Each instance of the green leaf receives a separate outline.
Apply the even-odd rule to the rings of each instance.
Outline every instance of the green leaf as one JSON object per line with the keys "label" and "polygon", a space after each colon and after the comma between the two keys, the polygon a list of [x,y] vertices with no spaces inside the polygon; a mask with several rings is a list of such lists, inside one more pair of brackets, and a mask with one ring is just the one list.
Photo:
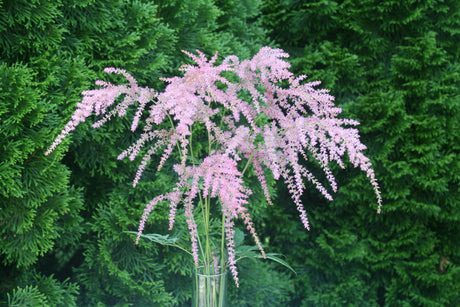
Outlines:
{"label": "green leaf", "polygon": [[[237,247],[235,252],[238,257],[237,261],[242,259],[244,258],[248,258],[253,260],[257,259],[264,258],[262,254],[260,252],[258,247],[256,246],[241,245]],[[285,261],[277,256],[281,254],[273,253],[267,253],[265,258],[276,262],[284,266],[296,274],[297,274],[293,268]]]}

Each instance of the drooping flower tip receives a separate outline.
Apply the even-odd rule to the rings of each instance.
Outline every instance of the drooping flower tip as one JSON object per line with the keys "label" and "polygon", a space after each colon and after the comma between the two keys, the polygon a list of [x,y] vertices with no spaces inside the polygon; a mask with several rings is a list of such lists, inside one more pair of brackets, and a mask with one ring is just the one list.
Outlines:
{"label": "drooping flower tip", "polygon": [[55,141],[45,153],[45,156],[47,156],[53,152],[57,146],[59,144],[55,144],[58,142]]}
{"label": "drooping flower tip", "polygon": [[382,205],[383,201],[383,200],[381,196],[381,193],[378,186],[375,188],[375,192],[377,196],[377,201],[378,205],[377,212],[379,214],[381,213],[383,204]]}
{"label": "drooping flower tip", "polygon": [[145,222],[147,217],[144,218],[144,215],[143,217],[139,224],[138,232],[136,236],[135,244],[137,245],[139,242],[141,235],[142,237],[143,230],[145,226]]}
{"label": "drooping flower tip", "polygon": [[113,67],[106,67],[105,69],[104,67],[104,72],[111,74],[112,73],[121,73],[126,71],[124,70]]}

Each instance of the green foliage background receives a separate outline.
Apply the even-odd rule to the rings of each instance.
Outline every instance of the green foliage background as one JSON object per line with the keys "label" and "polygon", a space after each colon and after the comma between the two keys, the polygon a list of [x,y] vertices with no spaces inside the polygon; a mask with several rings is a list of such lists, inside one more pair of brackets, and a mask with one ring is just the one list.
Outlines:
{"label": "green foliage background", "polygon": [[[394,1],[358,0],[333,1],[157,0],[0,0],[0,305],[13,306],[182,306],[188,304],[191,294],[191,258],[175,249],[144,241],[137,245],[126,231],[135,231],[145,204],[156,194],[175,183],[172,175],[146,172],[141,183],[133,190],[131,184],[137,165],[115,159],[134,139],[125,120],[115,120],[97,131],[84,124],[50,156],[44,156],[45,151],[71,115],[84,89],[93,88],[95,79],[106,78],[102,70],[108,66],[125,68],[143,84],[161,90],[163,85],[157,78],[177,74],[179,66],[188,60],[181,50],[201,50],[210,55],[218,50],[221,57],[232,54],[249,59],[264,45],[278,46],[290,53],[294,72],[310,75],[310,80],[322,80],[344,110],[344,117],[359,119],[361,133],[380,180],[384,201],[383,213],[377,216],[373,193],[364,175],[354,170],[336,170],[340,189],[334,202],[328,202],[312,191],[304,197],[312,226],[311,233],[302,228],[295,209],[282,185],[277,186],[275,206],[267,208],[257,196],[253,199],[256,227],[268,246],[268,251],[282,253],[297,275],[274,263],[245,260],[240,263],[241,286],[238,290],[230,283],[231,303],[238,306],[460,306],[459,242],[460,238],[459,144],[460,78],[460,3],[454,0]],[[155,210],[149,220],[149,232],[166,233],[167,215],[165,206]]]}
{"label": "green foliage background", "polygon": [[275,220],[270,229],[274,246],[287,255],[292,255],[291,264],[298,266],[300,274],[296,278],[295,306],[457,306],[460,302],[459,248],[460,230],[459,164],[460,52],[460,3],[456,1],[325,1],[267,1],[263,8],[265,22],[272,29],[271,36],[293,56],[292,63],[296,71],[324,81],[324,87],[330,88],[339,105],[344,108],[344,116],[354,118],[361,122],[360,130],[381,184],[384,200],[383,214],[376,216],[372,192],[365,184],[367,179],[353,171],[341,172],[340,189],[335,201],[329,204],[313,195],[305,195],[313,229],[310,233],[299,232],[298,228],[290,224],[291,214],[276,208],[269,218]]}

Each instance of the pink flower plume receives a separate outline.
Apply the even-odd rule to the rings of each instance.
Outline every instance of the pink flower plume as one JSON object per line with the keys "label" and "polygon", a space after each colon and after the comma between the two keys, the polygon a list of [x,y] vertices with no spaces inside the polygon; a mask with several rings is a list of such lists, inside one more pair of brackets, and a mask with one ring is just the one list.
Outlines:
{"label": "pink flower plume", "polygon": [[[156,196],[146,206],[139,225],[137,242],[144,230],[149,214],[159,202],[170,203],[169,229],[173,228],[179,206],[183,206],[188,230],[190,235],[191,251],[196,267],[200,262],[200,229],[196,215],[198,205],[202,198],[217,199],[223,219],[228,266],[238,286],[238,278],[235,239],[235,221],[240,219],[264,256],[265,253],[250,216],[250,204],[248,200],[253,191],[242,179],[249,171],[254,173],[268,203],[272,204],[267,174],[277,180],[282,178],[290,193],[304,227],[310,229],[307,213],[301,201],[306,182],[315,188],[327,199],[332,200],[332,194],[337,191],[337,183],[329,165],[334,162],[345,168],[344,157],[348,157],[353,166],[365,172],[376,195],[378,207],[377,212],[381,211],[382,199],[378,183],[370,161],[364,154],[366,146],[360,142],[356,120],[338,118],[342,110],[334,105],[334,98],[324,89],[318,89],[319,82],[304,82],[306,76],[295,76],[290,71],[290,64],[285,60],[289,55],[280,49],[264,47],[252,59],[240,61],[237,56],[229,56],[217,66],[218,52],[209,61],[204,53],[183,51],[196,63],[180,67],[184,76],[161,79],[167,83],[164,92],[158,93],[146,87],[140,87],[132,76],[122,69],[106,68],[106,73],[123,75],[127,81],[127,85],[116,85],[103,81],[96,81],[99,89],[84,91],[82,100],[68,123],[54,141],[46,153],[51,153],[70,132],[92,115],[100,117],[92,126],[100,127],[114,116],[126,116],[128,109],[136,105],[137,109],[131,122],[131,131],[138,129],[141,120],[145,119],[141,126],[143,130],[136,141],[119,155],[119,159],[129,158],[133,162],[142,151],[144,155],[134,179],[134,186],[139,182],[153,155],[161,154],[159,165],[154,165],[159,172],[177,149],[179,160],[173,167],[179,180],[172,191]],[[307,167],[303,161],[310,158],[317,161],[325,175],[325,182],[321,182]],[[200,138],[195,135],[196,131],[201,131]],[[195,142],[204,140],[198,147]]]}

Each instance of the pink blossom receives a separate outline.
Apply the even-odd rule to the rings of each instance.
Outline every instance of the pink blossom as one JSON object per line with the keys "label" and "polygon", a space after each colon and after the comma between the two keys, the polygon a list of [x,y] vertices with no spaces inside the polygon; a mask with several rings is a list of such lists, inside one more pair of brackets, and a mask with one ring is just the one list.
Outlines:
{"label": "pink blossom", "polygon": [[[125,116],[129,107],[138,106],[131,124],[131,131],[138,129],[141,118],[146,118],[139,139],[119,155],[119,159],[128,158],[133,162],[144,147],[148,148],[140,163],[134,179],[134,186],[139,182],[153,155],[161,154],[160,163],[156,167],[159,172],[174,150],[178,150],[180,158],[173,168],[179,178],[174,190],[157,196],[146,206],[139,225],[138,241],[144,229],[149,214],[159,202],[170,202],[169,229],[173,228],[178,206],[183,203],[194,262],[197,267],[200,261],[199,244],[200,235],[195,212],[202,198],[218,198],[224,220],[225,243],[227,250],[227,263],[238,286],[235,245],[235,220],[241,219],[262,254],[265,253],[252,221],[248,199],[253,187],[244,185],[243,177],[248,170],[254,172],[269,204],[273,204],[265,175],[270,172],[276,180],[282,178],[290,193],[304,227],[310,228],[302,197],[306,181],[315,188],[327,199],[332,200],[331,191],[336,192],[338,187],[334,176],[329,167],[331,161],[345,168],[344,158],[346,154],[352,165],[365,172],[375,192],[378,206],[377,213],[381,211],[382,199],[377,180],[370,161],[363,153],[366,148],[360,141],[356,120],[338,118],[342,110],[334,105],[334,98],[324,89],[318,89],[319,81],[305,83],[306,75],[295,77],[289,70],[291,65],[284,60],[289,55],[282,50],[264,47],[250,60],[241,61],[235,56],[229,56],[216,66],[217,52],[209,61],[200,50],[196,54],[185,52],[196,64],[182,66],[183,76],[162,79],[167,85],[164,92],[158,93],[146,87],[139,87],[135,79],[123,69],[105,68],[107,73],[121,74],[126,78],[128,85],[116,85],[103,81],[95,82],[100,88],[83,92],[83,97],[71,119],[54,141],[46,154],[51,153],[67,134],[93,114],[101,117],[92,127],[100,127],[114,116]],[[193,128],[198,125],[206,127],[207,140],[203,147],[208,149],[204,156],[193,156]],[[310,157],[317,161],[326,176],[326,185],[316,178],[303,162]],[[231,81],[224,77],[224,72],[232,72],[235,78]]]}

